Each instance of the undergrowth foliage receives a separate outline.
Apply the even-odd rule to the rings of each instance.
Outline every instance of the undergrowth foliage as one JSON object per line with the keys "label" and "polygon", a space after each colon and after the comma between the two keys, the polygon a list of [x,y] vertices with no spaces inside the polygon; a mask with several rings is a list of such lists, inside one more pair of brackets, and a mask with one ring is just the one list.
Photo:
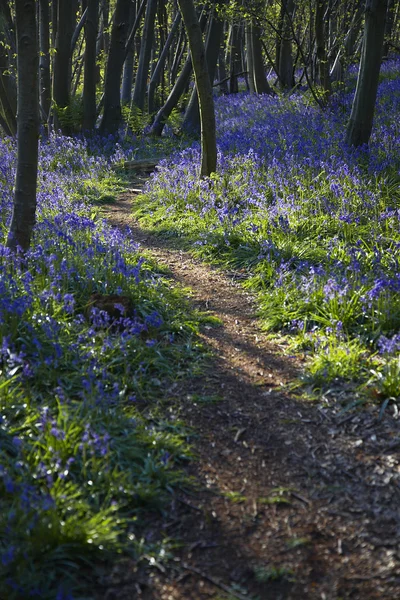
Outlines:
{"label": "undergrowth foliage", "polygon": [[[186,305],[179,292],[171,290],[154,266],[145,260],[129,233],[114,229],[97,215],[96,200],[118,188],[119,183],[109,165],[119,156],[107,160],[89,153],[86,142],[55,136],[41,142],[37,221],[32,246],[25,258],[13,255],[4,245],[11,215],[16,148],[11,140],[0,141],[1,216],[0,287],[0,597],[15,598],[67,599],[91,589],[96,579],[92,567],[122,552],[138,558],[144,555],[160,560],[169,552],[163,540],[145,541],[141,521],[147,511],[162,509],[173,487],[184,480],[178,464],[189,455],[186,431],[176,418],[165,419],[158,407],[162,389],[172,380],[198,368],[199,353],[191,335],[197,329],[197,318]],[[116,295],[113,315],[92,304],[92,294]],[[129,298],[130,311],[119,299]]]}
{"label": "undergrowth foliage", "polygon": [[383,67],[373,136],[369,149],[350,150],[344,143],[345,124],[350,112],[352,91],[339,94],[324,113],[309,103],[307,96],[299,94],[286,98],[241,94],[219,98],[216,103],[219,147],[218,172],[209,179],[198,181],[199,150],[195,146],[162,163],[150,181],[137,213],[144,223],[158,231],[190,243],[199,255],[227,267],[242,269],[248,275],[247,284],[259,294],[260,313],[266,328],[285,333],[290,346],[308,352],[310,356],[307,379],[316,387],[332,386],[335,381],[360,385],[375,397],[386,401],[399,400],[400,382],[397,357],[400,347],[400,242],[399,225],[400,217],[399,168],[400,66],[392,61]]}

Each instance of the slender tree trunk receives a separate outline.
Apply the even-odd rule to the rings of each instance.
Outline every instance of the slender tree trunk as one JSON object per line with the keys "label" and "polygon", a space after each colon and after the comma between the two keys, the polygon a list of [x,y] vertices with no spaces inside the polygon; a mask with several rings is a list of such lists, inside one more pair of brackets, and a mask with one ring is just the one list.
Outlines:
{"label": "slender tree trunk", "polygon": [[268,82],[265,71],[262,55],[261,32],[261,28],[253,24],[251,26],[251,49],[253,57],[253,80],[256,93],[261,94],[272,94],[272,90]]}
{"label": "slender tree trunk", "polygon": [[[131,43],[127,52],[127,53],[123,69],[122,85],[121,94],[121,101],[123,105],[130,105],[131,100],[133,77],[133,71],[135,59],[135,54],[134,45],[135,44]],[[132,2],[130,8],[129,27],[130,31],[135,22],[136,18],[136,2]]]}
{"label": "slender tree trunk", "polygon": [[[220,45],[224,24],[218,17],[214,14],[210,16],[211,20],[207,36],[206,47],[206,60],[211,86],[212,86],[214,79],[218,57]],[[185,116],[182,126],[183,130],[191,133],[200,134],[201,131],[198,92],[197,91],[197,86],[195,86],[192,92]]]}
{"label": "slender tree trunk", "polygon": [[380,69],[382,59],[386,16],[388,0],[367,0],[365,16],[364,36],[357,84],[350,117],[346,132],[346,143],[357,147],[368,143],[372,129]]}
{"label": "slender tree trunk", "polygon": [[229,92],[232,93],[238,93],[238,73],[242,72],[241,52],[240,25],[231,25],[229,35],[229,53],[230,69]]}
{"label": "slender tree trunk", "polygon": [[18,95],[17,104],[18,109],[17,126],[17,167],[13,214],[7,241],[7,246],[13,249],[21,248],[24,252],[29,248],[32,232],[35,223],[38,158],[38,127],[39,123],[38,82],[38,52],[36,22],[36,11],[35,0],[16,0],[17,48]]}
{"label": "slender tree trunk", "polygon": [[196,13],[193,0],[178,0],[178,4],[181,11],[189,42],[190,51],[192,56],[193,67],[198,94],[200,110],[201,132],[201,168],[200,172],[201,176],[208,176],[216,170],[217,158],[215,117],[212,87],[207,67],[205,50],[201,28]]}
{"label": "slender tree trunk", "polygon": [[326,0],[316,0],[315,25],[316,47],[317,45],[316,51],[318,63],[319,82],[321,86],[324,95],[323,99],[324,103],[328,100],[332,92],[332,90],[329,72],[329,62],[326,50],[324,24],[324,15],[326,8]]}
{"label": "slender tree trunk", "polygon": [[125,45],[128,31],[129,19],[130,0],[117,0],[115,12],[113,21],[110,46],[107,63],[104,94],[104,110],[100,128],[101,133],[112,132],[117,131],[121,124],[122,118],[121,110],[120,89],[123,64],[126,56],[125,49]]}
{"label": "slender tree trunk", "polygon": [[169,82],[171,86],[175,83],[177,76],[178,70],[182,59],[184,46],[185,46],[185,36],[184,27],[182,24],[182,28],[179,34],[178,41],[175,50],[171,65],[170,66],[170,75]]}
{"label": "slender tree trunk", "polygon": [[229,93],[227,71],[225,57],[225,47],[224,36],[222,36],[222,42],[220,46],[218,64],[218,78],[221,83],[219,87],[221,94],[225,95]]}
{"label": "slender tree trunk", "polygon": [[[57,11],[57,32],[55,46],[53,85],[53,99],[58,109],[68,109],[70,102],[71,70],[71,43],[74,29],[77,3],[76,0],[58,0]],[[64,120],[59,118],[62,131],[66,134],[71,134],[71,128],[67,118]]]}
{"label": "slender tree trunk", "polygon": [[292,41],[292,29],[291,25],[294,9],[294,0],[282,0],[282,4],[284,8],[283,24],[282,29],[282,37],[280,45],[279,66],[279,75],[280,83],[283,89],[289,90],[293,88],[295,84],[293,72]]}
{"label": "slender tree trunk", "polygon": [[246,51],[248,78],[249,88],[251,93],[256,93],[256,89],[254,81],[254,73],[253,54],[252,25],[249,21],[246,24],[245,36],[246,42]]}
{"label": "slender tree trunk", "polygon": [[174,85],[164,105],[158,112],[154,120],[150,130],[150,135],[161,136],[166,122],[172,111],[177,105],[186,87],[189,82],[192,71],[192,62],[190,52],[181,71],[181,72]]}
{"label": "slender tree trunk", "polygon": [[39,0],[39,30],[40,52],[39,64],[40,82],[40,102],[43,113],[47,119],[50,110],[51,102],[51,84],[50,61],[50,32],[49,21],[50,19],[49,4],[48,0]]}
{"label": "slender tree trunk", "polygon": [[[1,0],[0,5],[0,18],[3,22],[4,29],[0,34],[0,111],[3,118],[3,122],[7,124],[6,129],[8,134],[15,135],[17,130],[16,113],[16,100],[17,94],[15,78],[11,74],[11,55],[15,52],[15,48],[10,52],[8,48],[11,40],[15,45],[14,32],[15,28],[11,18],[9,7],[5,0]],[[7,29],[11,26],[11,30]]]}
{"label": "slender tree trunk", "polygon": [[85,43],[84,66],[83,110],[83,130],[94,130],[96,119],[96,83],[97,79],[96,68],[96,44],[98,28],[99,8],[99,4],[98,0],[87,0],[87,16],[85,24]]}
{"label": "slender tree trunk", "polygon": [[[158,112],[154,120],[150,130],[150,135],[161,136],[166,122],[172,111],[177,105],[181,97],[185,92],[189,85],[190,78],[192,71],[192,63],[191,54],[189,50],[186,60],[180,73],[164,105]],[[202,31],[206,27],[207,19],[206,11],[203,11],[200,20],[200,26]]]}
{"label": "slender tree trunk", "polygon": [[149,114],[152,114],[155,110],[155,103],[154,101],[155,91],[161,75],[171,46],[181,21],[181,15],[178,11],[168,36],[161,53],[158,61],[151,78],[148,89],[148,98]]}
{"label": "slender tree trunk", "polygon": [[383,56],[386,57],[388,56],[390,48],[390,44],[394,23],[395,12],[396,4],[395,0],[388,0],[388,5],[386,22],[385,29]]}
{"label": "slender tree trunk", "polygon": [[147,79],[148,79],[151,54],[154,36],[154,29],[157,6],[157,0],[147,0],[147,4],[140,52],[138,68],[136,76],[132,102],[135,105],[142,111],[144,110],[145,99],[147,88]]}

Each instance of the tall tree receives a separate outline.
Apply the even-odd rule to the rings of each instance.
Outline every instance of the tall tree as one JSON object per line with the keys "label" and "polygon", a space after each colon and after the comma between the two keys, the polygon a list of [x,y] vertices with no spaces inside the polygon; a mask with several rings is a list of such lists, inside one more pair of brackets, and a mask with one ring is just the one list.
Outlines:
{"label": "tall tree", "polygon": [[[220,42],[223,34],[224,22],[219,17],[214,7],[210,17],[205,49],[207,68],[211,85],[213,84],[220,47]],[[189,103],[187,107],[184,120],[182,124],[182,129],[190,133],[200,134],[200,120],[199,105],[197,87],[194,87]]]}
{"label": "tall tree", "polygon": [[327,101],[332,91],[329,70],[329,62],[326,50],[325,37],[324,16],[326,9],[326,0],[316,0],[315,19],[315,25],[316,51],[318,63],[319,82],[322,89],[324,102]]}
{"label": "tall tree", "polygon": [[262,56],[261,29],[259,26],[249,22],[246,26],[246,37],[247,53],[248,73],[250,90],[259,94],[272,94],[272,90],[268,82],[265,72]]}
{"label": "tall tree", "polygon": [[388,0],[366,0],[364,33],[358,78],[351,113],[346,132],[346,143],[356,147],[368,143],[371,134],[379,79],[380,68],[382,60],[386,17]]}
{"label": "tall tree", "polygon": [[280,40],[279,59],[279,76],[280,84],[283,89],[289,90],[293,88],[295,84],[293,67],[292,44],[292,23],[295,6],[294,0],[282,0],[282,36]]}
{"label": "tall tree", "polygon": [[47,119],[50,110],[51,100],[51,83],[50,60],[50,10],[48,0],[39,0],[39,37],[40,55],[39,62],[40,84],[40,102],[43,116]]}
{"label": "tall tree", "polygon": [[154,102],[155,93],[158,81],[161,77],[168,54],[176,33],[179,27],[181,20],[181,15],[178,11],[177,13],[168,36],[159,57],[158,61],[151,78],[148,88],[148,97],[149,113],[152,114],[155,109],[155,100]]}
{"label": "tall tree", "polygon": [[15,79],[11,76],[10,61],[10,52],[8,48],[11,50],[11,56],[15,51],[15,41],[14,37],[15,29],[12,19],[9,5],[5,0],[1,0],[0,3],[0,108],[1,124],[7,135],[15,135],[17,127],[16,120],[16,88]]}
{"label": "tall tree", "polygon": [[110,132],[114,132],[118,130],[122,119],[121,110],[120,89],[123,65],[126,57],[125,45],[128,31],[130,6],[131,0],[117,0],[112,27],[110,45],[107,61],[104,94],[104,110],[100,128],[101,133]]}
{"label": "tall tree", "polygon": [[217,158],[215,117],[212,87],[207,67],[205,48],[202,33],[193,0],[178,0],[178,4],[182,15],[188,37],[198,95],[200,112],[201,132],[201,176],[208,176],[216,170]]}
{"label": "tall tree", "polygon": [[97,77],[96,70],[96,43],[98,27],[99,7],[99,0],[87,0],[87,18],[84,26],[85,38],[84,73],[83,106],[83,130],[93,130],[96,120],[96,81]]}
{"label": "tall tree", "polygon": [[69,120],[67,115],[70,102],[71,70],[72,60],[71,45],[75,24],[77,5],[77,0],[58,0],[57,7],[57,21],[55,47],[53,82],[53,99],[60,114],[64,113],[63,118],[60,119],[60,125],[63,132],[68,135],[71,131]]}
{"label": "tall tree", "polygon": [[35,223],[38,158],[39,97],[38,88],[38,69],[39,65],[36,23],[36,0],[15,0],[17,39],[17,71],[18,85],[17,108],[17,166],[13,212],[12,219],[7,241],[7,246],[13,249],[21,248],[24,252],[29,248],[32,231]]}
{"label": "tall tree", "polygon": [[147,4],[140,51],[139,62],[135,82],[132,100],[133,104],[143,111],[144,107],[146,91],[147,85],[146,85],[149,73],[149,68],[154,37],[154,30],[157,7],[157,0],[147,0]]}

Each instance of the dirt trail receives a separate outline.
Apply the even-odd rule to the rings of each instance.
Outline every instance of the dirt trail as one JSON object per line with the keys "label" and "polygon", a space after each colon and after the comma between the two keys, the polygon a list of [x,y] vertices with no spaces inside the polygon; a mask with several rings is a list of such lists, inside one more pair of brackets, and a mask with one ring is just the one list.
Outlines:
{"label": "dirt trail", "polygon": [[259,326],[252,297],[243,290],[235,277],[203,264],[164,240],[143,231],[130,215],[135,193],[127,191],[106,212],[107,218],[117,227],[130,226],[134,239],[171,270],[173,280],[193,289],[192,303],[221,318],[222,327],[205,327],[201,337],[215,355],[204,376],[175,387],[172,394],[178,399],[182,418],[197,431],[194,444],[198,459],[190,465],[189,472],[199,483],[199,493],[178,497],[161,527],[164,535],[180,539],[183,545],[166,573],[160,565],[144,580],[134,583],[134,575],[126,574],[126,584],[108,590],[107,598],[142,598],[146,600],[195,600],[237,598],[250,600],[339,599],[400,599],[400,486],[398,417],[389,413],[379,422],[377,409],[368,409],[338,420],[335,393],[318,403],[310,403],[286,392],[284,385],[294,379],[301,369],[301,359],[284,355],[281,346],[265,341]]}

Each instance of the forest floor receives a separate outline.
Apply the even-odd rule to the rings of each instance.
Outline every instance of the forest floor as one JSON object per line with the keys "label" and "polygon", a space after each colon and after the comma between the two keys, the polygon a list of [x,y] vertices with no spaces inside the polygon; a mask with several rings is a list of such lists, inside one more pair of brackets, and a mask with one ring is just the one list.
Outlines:
{"label": "forest floor", "polygon": [[[193,431],[192,441],[196,459],[186,468],[195,483],[191,491],[175,496],[169,513],[148,526],[154,534],[175,539],[178,544],[168,568],[153,563],[153,569],[143,569],[128,560],[116,565],[106,582],[105,599],[181,600],[228,599],[263,600],[326,599],[400,599],[400,555],[398,510],[400,490],[394,476],[399,470],[398,416],[387,411],[381,420],[376,406],[343,414],[338,399],[343,390],[333,389],[318,400],[311,401],[290,386],[303,371],[303,357],[286,355],[284,345],[266,339],[259,324],[254,298],[242,288],[240,273],[225,272],[199,261],[167,240],[142,229],[131,215],[137,192],[127,189],[103,214],[117,227],[129,226],[134,239],[161,264],[168,267],[172,284],[190,288],[192,305],[219,317],[222,326],[204,326],[200,338],[212,354],[203,375],[189,381],[176,383],[167,391],[171,404]],[[135,190],[140,188],[144,180],[139,177],[130,184]]]}

